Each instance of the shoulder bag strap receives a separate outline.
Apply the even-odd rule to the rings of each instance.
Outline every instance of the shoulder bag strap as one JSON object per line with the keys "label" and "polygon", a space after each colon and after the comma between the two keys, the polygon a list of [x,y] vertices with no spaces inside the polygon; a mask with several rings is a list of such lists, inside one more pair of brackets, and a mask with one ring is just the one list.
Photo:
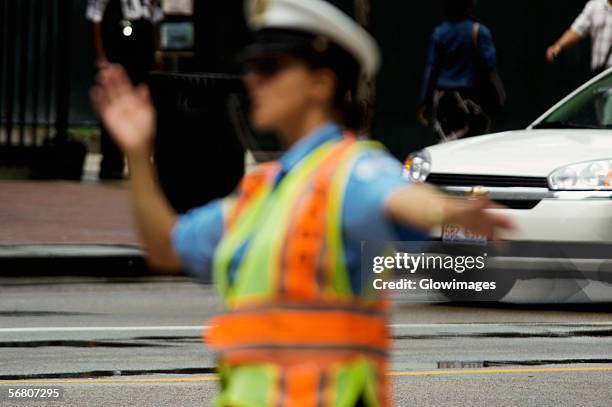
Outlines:
{"label": "shoulder bag strap", "polygon": [[472,44],[476,51],[478,51],[479,34],[480,28],[480,23],[476,22],[474,22],[472,29]]}
{"label": "shoulder bag strap", "polygon": [[595,71],[603,72],[601,71],[605,70],[609,60],[612,55],[612,41],[611,43],[606,54],[605,58],[602,63],[601,66]]}

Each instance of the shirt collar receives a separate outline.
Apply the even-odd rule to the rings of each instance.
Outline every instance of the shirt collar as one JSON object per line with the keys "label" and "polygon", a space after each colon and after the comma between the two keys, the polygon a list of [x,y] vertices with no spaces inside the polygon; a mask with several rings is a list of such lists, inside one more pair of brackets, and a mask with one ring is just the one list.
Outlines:
{"label": "shirt collar", "polygon": [[343,134],[341,129],[336,123],[328,123],[323,125],[296,143],[286,152],[280,157],[279,162],[281,164],[283,172],[288,172],[304,158],[320,146],[326,142],[342,138]]}

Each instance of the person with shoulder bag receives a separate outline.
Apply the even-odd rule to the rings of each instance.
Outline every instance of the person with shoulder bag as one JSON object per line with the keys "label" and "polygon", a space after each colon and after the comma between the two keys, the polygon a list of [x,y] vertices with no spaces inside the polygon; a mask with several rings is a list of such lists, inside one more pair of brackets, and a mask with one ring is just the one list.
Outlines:
{"label": "person with shoulder bag", "polygon": [[501,80],[496,70],[496,51],[490,30],[473,16],[474,0],[444,0],[445,20],[434,30],[425,75],[422,102],[417,114],[418,120],[424,125],[431,124],[440,141],[443,142],[487,133],[490,126],[490,116],[502,107],[505,102],[505,91]]}

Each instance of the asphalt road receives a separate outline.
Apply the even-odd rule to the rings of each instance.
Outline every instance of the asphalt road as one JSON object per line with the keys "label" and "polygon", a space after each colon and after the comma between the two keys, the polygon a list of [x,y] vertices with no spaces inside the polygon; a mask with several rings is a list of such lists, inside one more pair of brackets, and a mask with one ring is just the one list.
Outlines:
{"label": "asphalt road", "polygon": [[[214,395],[216,387],[213,357],[202,344],[201,333],[207,319],[221,309],[213,288],[194,284],[184,279],[155,279],[133,282],[72,279],[66,280],[0,280],[0,371],[0,405],[27,405],[22,401],[11,404],[1,397],[7,386],[63,386],[64,400],[34,405],[103,405],[107,406],[142,405],[206,405]],[[396,405],[403,406],[610,406],[612,402],[612,311],[611,305],[532,307],[522,306],[440,305],[399,303],[393,311],[392,330],[395,339],[390,374],[393,380]]]}

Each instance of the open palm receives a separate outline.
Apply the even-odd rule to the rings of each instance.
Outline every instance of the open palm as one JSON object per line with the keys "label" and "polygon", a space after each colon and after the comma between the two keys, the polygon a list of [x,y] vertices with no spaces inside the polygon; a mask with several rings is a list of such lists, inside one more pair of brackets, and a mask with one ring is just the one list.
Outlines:
{"label": "open palm", "polygon": [[155,132],[156,115],[147,86],[142,84],[137,87],[133,86],[124,69],[119,65],[111,65],[101,70],[98,76],[98,84],[92,89],[91,96],[94,107],[103,123],[108,131],[125,154],[150,151]]}
{"label": "open palm", "polygon": [[496,229],[509,230],[514,229],[514,225],[510,219],[506,216],[501,214],[489,211],[489,209],[501,209],[502,207],[493,203],[487,199],[452,199],[450,202],[449,219],[447,219],[450,223],[457,224],[465,227],[474,233],[487,236],[494,239]]}

